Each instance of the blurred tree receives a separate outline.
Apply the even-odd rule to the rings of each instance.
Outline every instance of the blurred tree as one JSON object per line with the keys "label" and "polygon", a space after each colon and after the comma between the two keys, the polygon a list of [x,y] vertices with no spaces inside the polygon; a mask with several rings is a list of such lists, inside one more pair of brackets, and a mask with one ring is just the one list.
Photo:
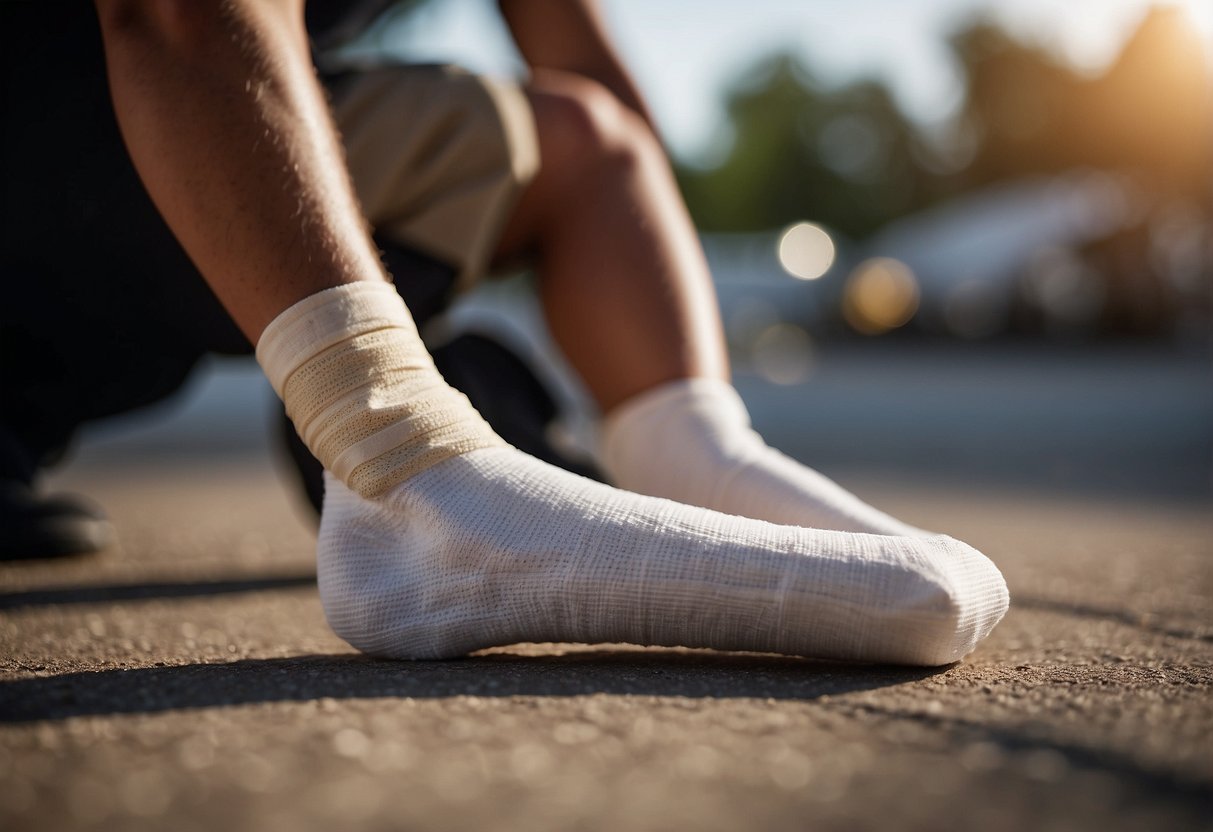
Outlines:
{"label": "blurred tree", "polygon": [[1174,196],[1213,210],[1213,98],[1207,54],[1197,34],[1175,8],[1153,9],[1106,72],[1093,78],[1078,72],[1045,50],[1018,40],[992,22],[975,22],[953,36],[950,42],[968,90],[950,136],[928,141],[900,112],[885,86],[869,79],[835,89],[823,88],[793,54],[777,54],[758,61],[729,92],[727,110],[734,140],[722,164],[709,170],[679,166],[679,177],[695,220],[704,231],[766,231],[807,217],[853,236],[864,236],[892,219],[925,207],[940,198],[1004,181],[1087,168],[1124,172],[1164,202]]}
{"label": "blurred tree", "polygon": [[973,25],[953,37],[951,44],[966,77],[967,93],[955,136],[971,143],[972,159],[960,177],[962,189],[976,189],[1001,181],[1081,169],[1112,172],[1131,185],[1130,222],[1112,234],[1084,245],[1082,257],[1102,278],[1105,296],[1099,329],[1108,333],[1157,335],[1170,331],[1178,322],[1198,316],[1208,321],[1213,287],[1213,112],[1213,81],[1206,45],[1179,9],[1155,7],[1146,15],[1113,63],[1097,77],[1078,74],[1045,52],[1017,41],[990,24]]}
{"label": "blurred tree", "polygon": [[1081,98],[1076,89],[1078,80],[1073,73],[1042,50],[1019,42],[993,23],[979,22],[952,36],[951,45],[965,79],[966,95],[957,125],[959,140],[971,145],[972,159],[963,176],[963,186],[970,188],[1029,175],[1057,173],[1074,167],[1077,149],[1057,129],[1076,100]]}
{"label": "blurred tree", "polygon": [[932,184],[915,151],[919,139],[882,84],[867,79],[835,90],[821,88],[795,57],[784,54],[764,59],[750,70],[728,96],[728,111],[735,139],[723,163],[710,171],[681,167],[680,180],[696,223],[705,231],[763,231],[808,218],[854,236],[863,236],[891,219],[921,205]]}
{"label": "blurred tree", "polygon": [[1017,41],[992,24],[978,23],[953,36],[951,44],[966,79],[967,93],[957,131],[974,145],[973,158],[963,177],[965,187],[978,187],[997,181],[1082,168],[1110,170],[1129,174],[1156,195],[1179,197],[1208,205],[1213,177],[1213,93],[1206,53],[1199,37],[1177,8],[1154,8],[1147,16],[1106,72],[1094,78],[1080,75],[1042,50]]}

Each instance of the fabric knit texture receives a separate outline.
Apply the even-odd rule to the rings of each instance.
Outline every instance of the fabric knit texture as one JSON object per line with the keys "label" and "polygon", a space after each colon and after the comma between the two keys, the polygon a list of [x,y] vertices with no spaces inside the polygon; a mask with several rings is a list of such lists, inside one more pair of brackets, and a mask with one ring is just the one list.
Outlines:
{"label": "fabric knit texture", "polygon": [[619,642],[772,652],[823,658],[933,666],[960,660],[987,635],[1007,610],[1008,592],[998,569],[976,549],[946,537],[916,538],[855,534],[779,526],[625,492],[567,473],[509,448],[477,450],[445,461],[406,481],[376,501],[366,501],[329,476],[319,542],[320,595],[331,627],[351,644],[371,654],[408,659],[440,659],[513,642]]}
{"label": "fabric knit texture", "polygon": [[329,472],[317,553],[320,595],[331,627],[351,644],[372,654],[409,659],[445,658],[519,641],[619,642],[777,652],[836,659],[935,665],[958,660],[987,635],[1007,609],[1007,590],[997,569],[982,554],[952,539],[859,534],[780,526],[623,491],[570,474],[507,446],[438,374],[394,288],[367,281],[321,292],[294,305],[269,324],[256,351],[301,435]]}
{"label": "fabric knit texture", "polygon": [[601,465],[615,486],[741,516],[783,524],[840,531],[924,537],[930,535],[869,505],[822,474],[768,446],[751,427],[748,411],[734,388],[726,382],[705,377],[670,382],[636,396],[612,410],[602,422],[599,455]]}
{"label": "fabric knit texture", "polygon": [[326,468],[361,495],[372,498],[444,459],[475,449],[505,445],[462,395],[446,384],[436,369],[396,288],[385,282],[363,281],[319,292],[290,307],[271,322],[257,343],[257,357],[303,441]]}

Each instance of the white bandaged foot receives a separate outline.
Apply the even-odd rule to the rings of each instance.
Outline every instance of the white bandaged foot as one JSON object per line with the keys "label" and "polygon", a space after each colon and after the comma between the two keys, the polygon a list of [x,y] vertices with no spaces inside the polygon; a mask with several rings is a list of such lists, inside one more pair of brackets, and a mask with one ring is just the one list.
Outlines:
{"label": "white bandaged foot", "polygon": [[768,446],[750,426],[749,414],[733,386],[721,380],[700,378],[673,381],[634,397],[612,410],[602,422],[600,462],[613,483],[622,488],[741,516],[783,524],[833,530],[892,535],[926,536],[930,534],[907,524],[871,506],[821,474]]}
{"label": "white bandaged foot", "polygon": [[1007,607],[1007,592],[998,570],[978,551],[945,536],[923,539],[809,530],[754,521],[625,492],[570,474],[508,448],[474,451],[446,461],[404,482],[375,502],[365,500],[329,477],[319,543],[319,582],[326,613],[333,629],[356,647],[374,654],[411,659],[459,656],[480,648],[523,641],[621,642],[774,652],[828,658],[938,666],[961,658],[989,633]]}
{"label": "white bandaged foot", "polygon": [[[1007,608],[1007,592],[999,571],[979,552],[945,537],[918,539],[783,527],[620,491],[564,472],[518,452],[483,432],[475,412],[437,377],[395,293],[357,284],[311,297],[269,326],[257,350],[305,438],[311,437],[331,472],[342,459],[346,477],[328,477],[318,552],[321,597],[333,630],[363,651],[399,658],[442,658],[518,641],[622,642],[778,652],[827,658],[932,665],[959,660],[990,632]],[[363,351],[367,333],[390,333],[390,348]],[[365,420],[350,397],[375,415],[400,406],[396,421]],[[360,353],[375,366],[357,368]],[[419,426],[413,431],[397,428],[402,420]],[[358,476],[369,465],[375,477]],[[308,347],[308,332],[321,335]]]}

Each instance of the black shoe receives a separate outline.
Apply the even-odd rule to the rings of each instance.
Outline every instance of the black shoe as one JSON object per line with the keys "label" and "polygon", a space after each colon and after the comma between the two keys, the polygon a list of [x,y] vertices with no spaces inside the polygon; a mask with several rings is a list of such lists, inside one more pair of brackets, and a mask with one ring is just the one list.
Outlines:
{"label": "black shoe", "polygon": [[604,475],[589,461],[572,458],[552,443],[548,430],[560,413],[555,399],[528,364],[511,349],[493,337],[468,331],[433,351],[435,365],[448,384],[466,395],[473,406],[502,438],[517,449],[546,462],[587,478],[604,481]]}
{"label": "black shoe", "polygon": [[63,557],[97,552],[109,545],[114,535],[112,525],[101,509],[81,498],[69,495],[39,496],[26,483],[16,480],[0,480],[0,561]]}

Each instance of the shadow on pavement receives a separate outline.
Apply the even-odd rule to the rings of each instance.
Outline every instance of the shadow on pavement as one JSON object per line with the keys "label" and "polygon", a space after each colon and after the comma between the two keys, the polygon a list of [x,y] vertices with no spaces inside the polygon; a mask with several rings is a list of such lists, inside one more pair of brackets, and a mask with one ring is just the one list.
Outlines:
{"label": "shadow on pavement", "polygon": [[202,597],[228,594],[297,588],[316,585],[316,576],[313,570],[290,575],[185,582],[162,582],[47,588],[0,594],[0,610],[12,610],[30,607],[175,598]]}
{"label": "shadow on pavement", "polygon": [[1213,633],[1201,629],[1179,627],[1162,623],[1155,615],[1147,613],[1138,613],[1128,610],[1027,596],[1016,594],[1013,601],[1015,608],[1056,613],[1081,617],[1107,620],[1153,633],[1174,638],[1213,642]]}
{"label": "shadow on pavement", "polygon": [[599,693],[700,698],[765,698],[799,700],[897,685],[924,679],[948,669],[848,665],[777,656],[655,650],[603,649],[537,657],[500,653],[450,661],[406,662],[379,660],[355,654],[243,660],[219,664],[198,664],[74,673],[0,683],[0,723],[17,723],[84,716],[147,713],[287,701],[304,702],[327,698],[337,699],[546,696],[567,697]]}
{"label": "shadow on pavement", "polygon": [[[1202,828],[1209,817],[1213,817],[1213,792],[1207,780],[1195,779],[1165,770],[1146,767],[1128,755],[1108,749],[1058,741],[1035,734],[1031,725],[1020,727],[988,725],[967,718],[925,713],[864,702],[857,705],[845,705],[838,710],[860,717],[912,722],[955,736],[956,746],[987,743],[997,747],[1000,753],[1022,753],[1027,761],[1037,760],[1037,765],[1027,762],[1028,776],[1042,782],[1063,781],[1066,768],[1113,775],[1119,781],[1120,799],[1129,801],[1130,797],[1123,792],[1127,783],[1140,790],[1143,798],[1169,802],[1191,814],[1195,825]],[[1093,734],[1092,740],[1097,743],[1100,738]]]}

